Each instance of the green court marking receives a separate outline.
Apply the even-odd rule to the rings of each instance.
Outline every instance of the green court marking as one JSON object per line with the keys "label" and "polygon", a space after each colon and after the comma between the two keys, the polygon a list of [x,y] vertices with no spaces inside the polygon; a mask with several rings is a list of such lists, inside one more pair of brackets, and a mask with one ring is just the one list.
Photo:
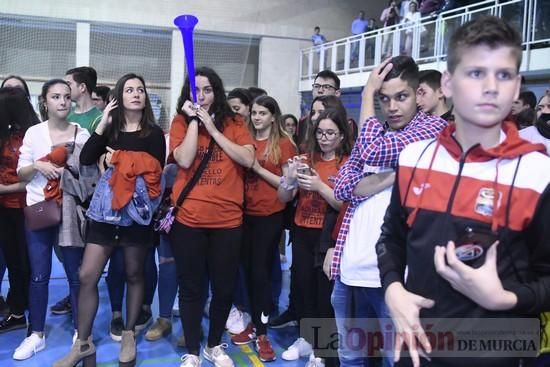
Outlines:
{"label": "green court marking", "polygon": [[244,359],[243,359],[241,355],[232,355],[233,359],[236,364],[241,367],[247,367],[248,365]]}

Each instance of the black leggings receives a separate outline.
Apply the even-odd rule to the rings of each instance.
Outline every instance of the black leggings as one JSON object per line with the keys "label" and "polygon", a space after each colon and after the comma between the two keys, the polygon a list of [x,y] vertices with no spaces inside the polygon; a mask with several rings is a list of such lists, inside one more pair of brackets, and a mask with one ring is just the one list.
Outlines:
{"label": "black leggings", "polygon": [[313,229],[296,226],[294,228],[294,240],[292,246],[292,251],[293,271],[291,274],[295,283],[295,291],[294,298],[297,316],[297,319],[318,317],[318,301],[317,278],[314,266],[315,252],[318,248],[321,233],[321,229]]}
{"label": "black leggings", "polygon": [[[101,245],[88,243],[85,248],[83,259],[79,275],[80,281],[78,332],[78,336],[80,340],[85,341],[91,333],[91,331],[98,307],[98,281],[109,258],[115,247]],[[125,330],[133,330],[142,307],[144,291],[144,263],[148,248],[144,246],[128,246],[123,248],[126,273],[127,290],[126,299],[126,319]]]}
{"label": "black leggings", "polygon": [[0,205],[0,245],[3,252],[8,271],[10,288],[7,300],[11,313],[17,315],[23,315],[28,306],[28,297],[30,277],[30,271],[28,254],[27,249],[27,242],[25,234],[24,219],[23,209],[15,208],[6,208]]}
{"label": "black leggings", "polygon": [[200,335],[202,315],[209,279],[211,283],[212,295],[210,306],[210,317],[208,340],[208,346],[213,347],[220,344],[226,321],[230,311],[239,263],[242,237],[242,228],[217,229],[192,228],[175,221],[170,232],[171,246],[176,265],[179,289],[180,315],[189,354],[199,355],[200,345]]}
{"label": "black leggings", "polygon": [[[272,299],[272,271],[274,254],[278,254],[277,250],[283,227],[283,213],[279,212],[268,216],[253,216],[245,215],[244,219],[243,234],[242,262],[246,277],[248,294],[251,306],[252,315],[252,319],[257,331],[257,335],[265,335],[267,331],[267,318],[271,311]],[[265,319],[262,322],[262,313]]]}
{"label": "black leggings", "polygon": [[[330,281],[323,272],[322,267],[315,266],[315,258],[318,254],[321,229],[313,229],[295,226],[294,241],[292,245],[293,263],[294,271],[291,275],[294,279],[296,285],[294,297],[298,319],[315,318],[326,319],[325,323],[330,323],[329,330],[337,330],[334,318],[334,313],[331,302],[331,297],[333,286],[333,281]],[[330,367],[340,366],[338,358],[331,357],[325,359],[325,366]],[[307,331],[300,335],[315,347],[316,344],[313,337],[313,333]],[[302,325],[303,328],[307,328],[307,325]]]}

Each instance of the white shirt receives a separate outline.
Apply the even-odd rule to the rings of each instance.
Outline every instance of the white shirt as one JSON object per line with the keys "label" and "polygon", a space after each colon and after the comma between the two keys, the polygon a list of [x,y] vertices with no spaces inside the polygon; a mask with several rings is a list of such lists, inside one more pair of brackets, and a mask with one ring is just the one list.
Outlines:
{"label": "white shirt", "polygon": [[533,143],[541,143],[545,145],[546,147],[547,154],[549,154],[550,156],[550,139],[545,138],[545,137],[540,134],[535,126],[530,126],[528,127],[523,129],[519,131],[519,133],[520,137]]}
{"label": "white shirt", "polygon": [[[52,143],[48,128],[48,120],[31,127],[26,131],[20,151],[20,155],[17,167],[17,173],[23,168],[31,165],[51,152]],[[27,193],[26,198],[26,202],[29,206],[44,200],[44,189],[48,180],[37,170],[31,180],[27,183],[26,188]],[[76,144],[84,144],[90,136],[89,132],[85,129],[81,128],[75,123],[70,123],[78,128],[77,135],[75,141]]]}
{"label": "white shirt", "polygon": [[410,0],[402,0],[400,6],[400,18],[404,18],[409,11]]}
{"label": "white shirt", "polygon": [[392,191],[392,185],[359,204],[355,210],[350,224],[348,234],[344,246],[340,268],[340,278],[341,282],[349,286],[373,288],[377,288],[381,287],[380,277],[375,246],[381,234],[381,228],[386,210],[389,205]]}
{"label": "white shirt", "polygon": [[[407,12],[404,18],[403,17],[401,23],[406,27],[412,27],[418,24],[420,24],[421,18],[421,13],[417,11],[413,13],[411,12]],[[407,33],[412,32],[412,29],[407,29],[406,31]]]}

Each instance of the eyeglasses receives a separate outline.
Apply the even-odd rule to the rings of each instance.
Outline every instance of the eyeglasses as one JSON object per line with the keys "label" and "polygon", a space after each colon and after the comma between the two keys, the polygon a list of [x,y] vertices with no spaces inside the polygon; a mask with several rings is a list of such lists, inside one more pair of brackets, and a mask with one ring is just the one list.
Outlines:
{"label": "eyeglasses", "polygon": [[339,131],[332,130],[328,130],[324,131],[320,129],[316,129],[315,131],[315,135],[318,140],[320,140],[324,137],[328,140],[332,140],[336,138],[339,134]]}
{"label": "eyeglasses", "polygon": [[337,90],[337,88],[331,85],[327,84],[319,84],[315,83],[313,84],[312,85],[313,89],[317,90],[321,89],[326,90]]}

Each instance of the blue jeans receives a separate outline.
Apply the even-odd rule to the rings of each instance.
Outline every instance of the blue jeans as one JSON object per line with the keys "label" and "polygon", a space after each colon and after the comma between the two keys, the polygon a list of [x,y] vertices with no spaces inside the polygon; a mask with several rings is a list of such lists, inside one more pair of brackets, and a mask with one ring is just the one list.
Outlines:
{"label": "blue jeans", "polygon": [[160,257],[167,258],[173,258],[169,237],[166,235],[160,235],[160,244],[157,250],[159,258],[158,283],[159,312],[159,316],[165,318],[170,319],[172,314],[172,309],[178,288],[176,266],[174,259],[161,263]]}
{"label": "blue jeans", "polygon": [[[341,367],[350,366],[369,366],[369,359],[367,353],[371,347],[356,348],[350,343],[346,332],[349,328],[350,321],[353,321],[353,328],[359,327],[363,330],[367,330],[366,319],[379,319],[380,330],[385,330],[385,325],[391,322],[391,318],[384,300],[383,288],[354,287],[343,284],[338,277],[335,281],[331,299],[334,310],[338,332],[341,339],[339,344],[338,353]],[[384,350],[383,367],[389,367],[393,366],[393,345],[384,345]],[[358,318],[363,322],[357,323]]]}
{"label": "blue jeans", "polygon": [[[111,305],[112,312],[121,312],[122,308],[126,279],[126,275],[124,255],[124,249],[121,247],[115,249],[111,255],[109,262],[110,261],[106,282]],[[148,252],[145,260],[144,277],[144,290],[143,305],[151,305],[153,300],[154,294],[157,284],[157,272],[155,260],[155,249],[153,246]]]}
{"label": "blue jeans", "polygon": [[[51,271],[52,261],[52,249],[58,240],[58,226],[36,231],[26,231],[30,269],[29,306],[29,311],[30,331],[43,332],[44,328],[47,309],[48,295],[48,289]],[[78,310],[78,298],[80,286],[79,279],[79,268],[82,260],[83,248],[75,247],[61,247],[61,251],[64,259],[63,264],[66,275],[69,283],[71,304],[73,321],[73,325],[77,330]]]}

